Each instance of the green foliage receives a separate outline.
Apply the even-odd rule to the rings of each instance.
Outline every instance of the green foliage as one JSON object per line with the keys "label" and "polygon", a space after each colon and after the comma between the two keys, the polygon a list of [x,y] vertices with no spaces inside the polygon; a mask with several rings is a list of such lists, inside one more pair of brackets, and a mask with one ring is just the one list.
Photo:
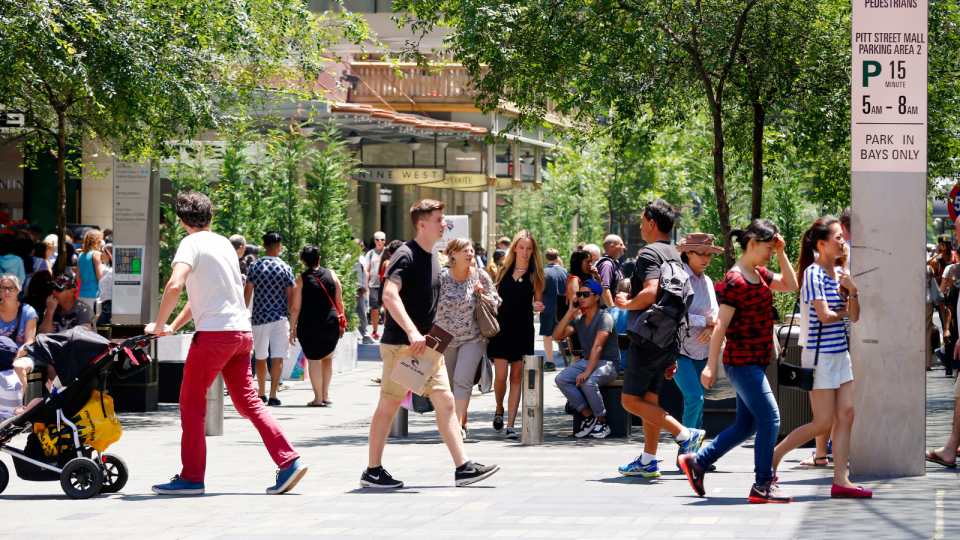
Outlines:
{"label": "green foliage", "polygon": [[175,201],[178,194],[189,191],[195,191],[210,196],[211,192],[209,177],[212,168],[204,162],[203,144],[197,143],[190,148],[185,157],[178,155],[177,161],[168,167],[172,190],[171,197],[163,199],[160,204],[162,219],[160,231],[160,283],[161,291],[169,279],[172,272],[171,264],[181,241],[187,234],[176,213]]}
{"label": "green foliage", "polygon": [[269,219],[267,230],[275,230],[281,234],[286,249],[282,255],[285,262],[295,269],[299,268],[298,248],[304,244],[307,231],[307,209],[303,202],[302,174],[300,169],[310,167],[316,159],[316,151],[310,147],[315,143],[298,129],[291,127],[289,131],[279,130],[271,131],[267,141],[266,170],[274,189],[273,194],[261,194],[267,203]]}
{"label": "green foliage", "polygon": [[329,124],[326,129],[317,132],[316,139],[324,148],[317,151],[309,171],[305,173],[306,181],[306,199],[304,203],[305,225],[305,242],[318,247],[323,265],[336,273],[341,283],[344,307],[350,328],[355,328],[359,323],[354,309],[357,301],[356,291],[359,285],[353,266],[362,250],[352,241],[352,235],[347,216],[351,192],[348,180],[360,163],[351,154],[346,143],[340,139],[335,125]]}

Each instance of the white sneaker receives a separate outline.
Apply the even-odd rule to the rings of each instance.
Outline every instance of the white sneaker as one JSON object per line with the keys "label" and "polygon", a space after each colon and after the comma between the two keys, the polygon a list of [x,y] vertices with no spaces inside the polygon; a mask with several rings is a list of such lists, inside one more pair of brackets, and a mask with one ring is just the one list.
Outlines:
{"label": "white sneaker", "polygon": [[602,421],[597,421],[592,431],[588,435],[590,438],[601,439],[608,437],[611,433],[611,429],[607,423]]}

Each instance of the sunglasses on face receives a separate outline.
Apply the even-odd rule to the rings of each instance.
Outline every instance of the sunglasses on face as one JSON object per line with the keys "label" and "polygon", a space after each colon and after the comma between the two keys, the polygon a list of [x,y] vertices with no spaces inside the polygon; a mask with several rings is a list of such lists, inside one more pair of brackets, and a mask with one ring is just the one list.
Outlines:
{"label": "sunglasses on face", "polygon": [[385,239],[381,239],[377,238],[376,240],[375,238],[375,242],[385,242]]}
{"label": "sunglasses on face", "polygon": [[694,251],[689,252],[703,258],[710,259],[714,257],[714,253],[702,253]]}
{"label": "sunglasses on face", "polygon": [[593,295],[595,295],[595,293],[591,292],[577,292],[576,295],[577,298],[588,298]]}

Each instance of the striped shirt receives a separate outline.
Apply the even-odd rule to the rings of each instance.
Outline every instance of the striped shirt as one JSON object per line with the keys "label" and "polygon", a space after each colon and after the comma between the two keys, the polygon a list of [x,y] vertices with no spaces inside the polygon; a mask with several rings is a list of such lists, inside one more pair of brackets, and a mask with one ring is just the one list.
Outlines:
{"label": "striped shirt", "polygon": [[14,370],[0,371],[0,421],[13,417],[16,409],[22,405],[23,393],[23,387],[21,382]]}
{"label": "striped shirt", "polygon": [[694,291],[693,301],[688,311],[690,323],[689,336],[684,338],[680,351],[682,355],[695,360],[702,360],[707,358],[709,353],[709,340],[706,344],[698,342],[697,338],[706,326],[706,318],[716,319],[719,313],[719,309],[712,281],[705,273],[701,273],[700,277],[696,276],[688,264],[684,264],[685,269],[690,277],[689,281]]}
{"label": "striped shirt", "polygon": [[843,308],[845,303],[839,296],[839,283],[830,277],[819,264],[812,264],[804,271],[801,295],[802,309],[807,311],[809,323],[807,331],[806,349],[814,351],[817,347],[817,336],[820,331],[820,353],[841,353],[847,351],[846,334],[843,320],[821,325],[813,304],[813,300],[826,300],[828,309],[835,311]]}
{"label": "striped shirt", "polygon": [[723,359],[725,365],[746,365],[751,364],[766,365],[770,363],[773,339],[773,327],[774,319],[773,296],[769,286],[776,274],[764,267],[756,267],[762,282],[757,284],[749,283],[739,271],[730,271],[726,275],[719,303],[728,305],[736,309],[726,332],[726,346]]}

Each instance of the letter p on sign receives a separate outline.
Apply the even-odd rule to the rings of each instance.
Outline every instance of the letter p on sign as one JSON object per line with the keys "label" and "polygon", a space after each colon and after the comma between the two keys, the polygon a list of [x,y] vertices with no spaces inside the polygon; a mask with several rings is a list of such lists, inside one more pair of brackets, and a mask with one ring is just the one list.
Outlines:
{"label": "letter p on sign", "polygon": [[879,76],[881,73],[881,64],[876,61],[863,61],[863,87],[869,87],[869,78]]}

